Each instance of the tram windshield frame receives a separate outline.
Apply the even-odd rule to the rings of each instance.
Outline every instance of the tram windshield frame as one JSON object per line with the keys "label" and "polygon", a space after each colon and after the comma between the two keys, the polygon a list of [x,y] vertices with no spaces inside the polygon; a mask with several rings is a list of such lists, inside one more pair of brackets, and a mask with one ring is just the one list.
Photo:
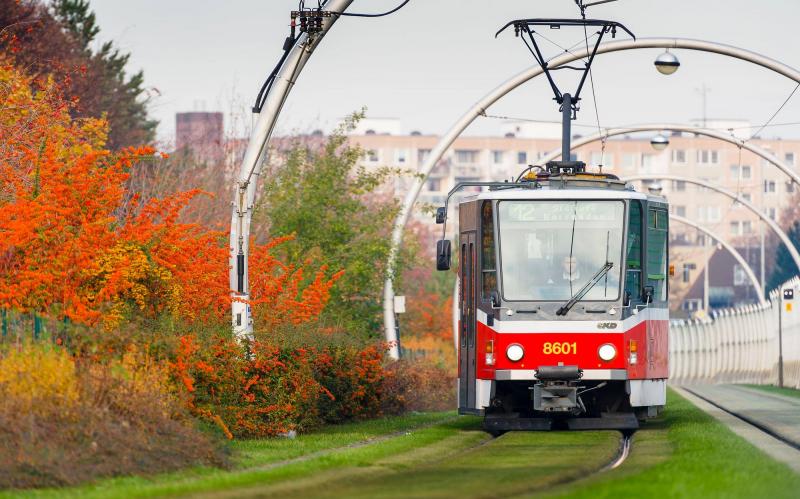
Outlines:
{"label": "tram windshield frame", "polygon": [[500,200],[497,204],[497,229],[501,295],[507,302],[566,302],[608,262],[612,264],[611,270],[583,296],[582,302],[614,302],[620,299],[622,286],[626,209],[624,199],[529,199],[525,200]]}

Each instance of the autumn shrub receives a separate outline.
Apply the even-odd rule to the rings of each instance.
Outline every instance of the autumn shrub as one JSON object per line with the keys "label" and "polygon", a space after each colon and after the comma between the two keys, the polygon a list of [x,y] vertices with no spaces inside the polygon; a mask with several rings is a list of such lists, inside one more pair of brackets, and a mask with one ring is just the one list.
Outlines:
{"label": "autumn shrub", "polygon": [[438,411],[452,409],[456,404],[456,388],[454,376],[447,370],[424,360],[399,360],[386,366],[382,389],[384,394],[382,401],[382,409],[385,414],[400,414],[411,411]]}
{"label": "autumn shrub", "polygon": [[378,345],[362,347],[334,345],[314,350],[314,370],[318,380],[328,396],[319,398],[319,411],[326,423],[340,423],[345,421],[363,419],[376,416],[381,413],[382,383],[384,377],[383,358],[383,349]]}
{"label": "autumn shrub", "polygon": [[115,363],[105,364],[74,359],[62,348],[40,343],[24,343],[17,348],[8,346],[0,352],[0,488],[20,488],[75,484],[100,477],[168,471],[195,464],[224,464],[225,459],[214,442],[194,426],[179,395],[169,383],[167,370],[141,352],[132,351]]}

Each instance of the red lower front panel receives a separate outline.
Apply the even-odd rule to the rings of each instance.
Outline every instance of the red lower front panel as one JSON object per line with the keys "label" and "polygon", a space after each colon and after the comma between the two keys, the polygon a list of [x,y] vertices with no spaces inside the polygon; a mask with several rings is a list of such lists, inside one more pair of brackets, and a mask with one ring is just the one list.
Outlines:
{"label": "red lower front panel", "polygon": [[[668,320],[643,320],[625,331],[510,333],[500,333],[482,323],[477,323],[477,379],[495,379],[495,370],[534,370],[542,366],[575,365],[584,370],[595,369],[627,369],[629,379],[659,379],[668,377],[668,352],[667,348]],[[513,344],[519,344],[524,350],[524,357],[515,363],[506,357],[506,349]],[[616,357],[609,361],[602,360],[597,352],[603,344],[612,344],[616,349]],[[487,364],[486,354],[489,349],[493,350],[494,365]],[[635,363],[631,363],[631,353],[635,353]]]}

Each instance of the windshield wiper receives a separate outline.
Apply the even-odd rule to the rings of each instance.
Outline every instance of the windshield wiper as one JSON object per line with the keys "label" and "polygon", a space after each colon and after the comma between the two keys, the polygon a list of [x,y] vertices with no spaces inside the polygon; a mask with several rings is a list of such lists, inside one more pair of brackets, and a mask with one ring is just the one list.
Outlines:
{"label": "windshield wiper", "polygon": [[583,298],[593,286],[597,284],[603,276],[607,274],[613,266],[612,262],[607,261],[602,268],[597,271],[594,276],[563,305],[557,310],[556,315],[563,316],[567,314],[575,304]]}

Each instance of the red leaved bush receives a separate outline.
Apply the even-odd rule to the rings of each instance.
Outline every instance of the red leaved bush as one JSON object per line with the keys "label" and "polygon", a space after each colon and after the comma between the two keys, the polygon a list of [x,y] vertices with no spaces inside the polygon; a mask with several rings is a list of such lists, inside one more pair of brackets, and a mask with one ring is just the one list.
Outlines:
{"label": "red leaved bush", "polygon": [[[186,321],[224,320],[229,310],[228,250],[226,234],[197,224],[180,223],[179,214],[200,191],[181,192],[163,199],[140,200],[125,188],[130,170],[143,161],[161,161],[151,148],[126,149],[116,154],[104,149],[108,126],[102,119],[71,120],[69,113],[71,106],[54,82],[36,83],[0,59],[0,239],[0,307],[92,325],[101,321],[106,328],[116,327],[127,316],[157,317],[165,313]],[[329,290],[340,274],[327,275],[323,268],[307,286],[303,269],[282,265],[269,252],[285,238],[265,245],[254,244],[251,266],[254,314],[266,325],[287,320],[297,323],[315,319],[327,303]]]}
{"label": "red leaved bush", "polygon": [[346,346],[302,348],[283,348],[257,341],[252,343],[248,352],[233,339],[216,337],[210,344],[203,345],[193,336],[183,336],[175,359],[170,364],[174,376],[188,393],[190,410],[196,415],[220,427],[222,431],[237,437],[259,437],[276,435],[289,431],[306,431],[325,423],[372,417],[380,413],[383,374],[382,349],[376,346],[361,348]]}

